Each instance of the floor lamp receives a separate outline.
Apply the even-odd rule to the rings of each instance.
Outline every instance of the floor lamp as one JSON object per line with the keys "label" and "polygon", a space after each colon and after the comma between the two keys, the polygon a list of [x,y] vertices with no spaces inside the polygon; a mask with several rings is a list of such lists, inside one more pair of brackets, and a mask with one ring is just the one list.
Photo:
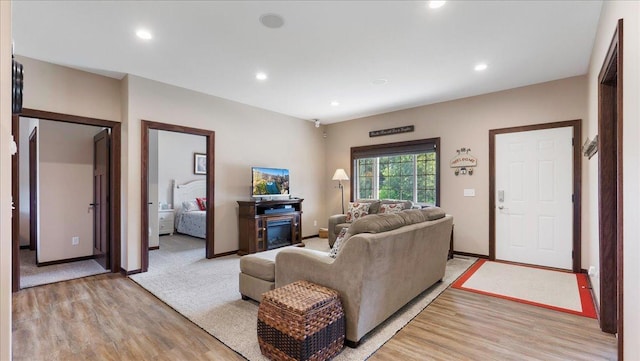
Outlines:
{"label": "floor lamp", "polygon": [[341,168],[336,170],[333,176],[332,180],[337,180],[339,183],[339,187],[341,191],[342,209],[342,214],[344,214],[345,213],[344,208],[344,187],[341,182],[344,180],[349,180],[349,178],[344,169]]}

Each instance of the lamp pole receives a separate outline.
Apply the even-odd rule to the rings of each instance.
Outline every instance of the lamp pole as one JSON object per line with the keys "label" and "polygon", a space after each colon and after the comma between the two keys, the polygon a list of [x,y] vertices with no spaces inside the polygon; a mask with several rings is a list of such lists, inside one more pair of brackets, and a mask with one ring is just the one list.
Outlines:
{"label": "lamp pole", "polygon": [[344,214],[345,213],[344,208],[344,189],[343,184],[342,186],[340,179],[339,181],[339,187],[341,190],[341,196],[342,214]]}

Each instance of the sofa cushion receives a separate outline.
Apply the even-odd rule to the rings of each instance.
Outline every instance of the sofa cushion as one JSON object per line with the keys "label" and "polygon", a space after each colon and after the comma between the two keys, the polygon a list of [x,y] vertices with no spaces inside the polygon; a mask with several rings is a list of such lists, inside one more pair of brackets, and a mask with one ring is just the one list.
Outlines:
{"label": "sofa cushion", "polygon": [[361,233],[379,233],[399,228],[405,225],[405,219],[398,214],[390,213],[392,214],[375,214],[364,217],[352,223],[348,230],[347,236],[345,238],[347,239],[352,236]]}
{"label": "sofa cushion", "polygon": [[335,242],[332,247],[330,253],[329,251],[329,256],[333,258],[336,258],[338,253],[339,253],[340,249],[344,244],[345,238],[348,228],[343,228],[337,237]]}
{"label": "sofa cushion", "polygon": [[423,222],[427,219],[426,218],[422,211],[419,209],[409,209],[398,213],[398,215],[402,217],[405,221],[405,225],[409,225],[418,223]]}
{"label": "sofa cushion", "polygon": [[403,202],[400,202],[396,203],[383,203],[380,205],[379,214],[393,213],[397,213],[402,212],[405,208],[405,203]]}
{"label": "sofa cushion", "polygon": [[438,219],[445,217],[446,214],[444,210],[439,207],[427,207],[429,208],[424,208],[420,210],[423,214],[425,217],[425,221],[430,221]]}
{"label": "sofa cushion", "polygon": [[360,218],[369,214],[370,203],[360,203],[356,202],[354,203],[349,203],[349,206],[346,217],[346,223],[350,223]]}
{"label": "sofa cushion", "polygon": [[240,266],[241,272],[266,281],[275,282],[275,257],[278,252],[262,252],[258,254],[247,255],[240,258]]}
{"label": "sofa cushion", "polygon": [[377,214],[379,211],[379,209],[381,202],[380,200],[370,199],[360,199],[356,201],[359,203],[366,203],[370,204],[369,210],[369,214]]}

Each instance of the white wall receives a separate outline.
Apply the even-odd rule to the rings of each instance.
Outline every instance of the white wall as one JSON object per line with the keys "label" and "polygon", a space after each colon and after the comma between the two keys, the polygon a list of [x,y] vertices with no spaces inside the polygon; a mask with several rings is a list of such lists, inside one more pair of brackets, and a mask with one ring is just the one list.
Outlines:
{"label": "white wall", "polygon": [[[589,120],[587,124],[588,134],[592,136],[598,133],[598,76],[608,50],[618,19],[623,19],[623,162],[624,169],[623,174],[624,272],[624,360],[640,360],[640,354],[640,301],[640,246],[638,241],[640,212],[640,192],[638,185],[640,162],[640,129],[638,125],[640,110],[638,102],[640,98],[640,4],[636,1],[609,1],[604,2],[592,55],[588,77]],[[584,218],[583,242],[589,263],[598,267],[599,254],[598,241],[598,205],[597,178],[598,169],[597,155],[588,164],[585,177],[589,186],[586,190],[588,194],[588,212]],[[599,279],[591,276],[591,281],[594,286],[594,293],[599,296]]]}
{"label": "white wall", "polygon": [[[93,210],[89,210],[89,204],[93,202],[93,138],[102,128],[98,127],[43,120],[40,120],[38,130],[40,159],[39,160],[39,212],[38,262],[47,262],[93,255]],[[74,246],[71,242],[71,237],[79,236],[79,244]]]}
{"label": "white wall", "polygon": [[154,129],[150,129],[148,137],[149,141],[148,184],[148,191],[149,203],[151,203],[148,207],[149,225],[148,238],[149,248],[154,248],[159,246],[159,229],[158,210],[159,206],[158,193],[158,174],[159,170],[158,153],[158,131]]}
{"label": "white wall", "polygon": [[34,128],[37,127],[38,120],[34,119],[21,117],[19,123],[19,155],[19,177],[20,181],[19,188],[20,197],[19,212],[20,222],[19,237],[21,246],[30,244],[30,198],[29,175],[29,138]]}
{"label": "white wall", "polygon": [[[440,137],[441,141],[440,157],[441,207],[454,216],[455,230],[455,242],[454,247],[456,251],[487,255],[489,251],[488,237],[489,229],[489,130],[510,127],[587,118],[586,77],[581,76],[478,96],[363,118],[327,126],[327,161],[325,169],[325,190],[327,194],[327,215],[340,213],[340,193],[335,187],[337,182],[329,180],[336,168],[350,169],[350,147]],[[461,147],[471,148],[471,153],[479,160],[472,176],[455,176],[453,169],[449,168],[449,161]],[[369,138],[368,131],[390,128],[405,125],[415,125],[415,132],[388,136]],[[463,197],[464,188],[475,188],[476,197]],[[349,181],[345,189],[345,199],[350,194]]]}
{"label": "white wall", "polygon": [[189,134],[185,134],[166,131],[158,131],[158,159],[159,163],[158,176],[158,196],[159,202],[172,204],[172,181],[175,180],[179,185],[194,180],[204,180],[207,176],[194,174],[194,153],[206,153],[206,137]]}
{"label": "white wall", "polygon": [[11,329],[12,325],[11,302],[12,263],[11,222],[11,172],[5,170],[11,169],[11,158],[9,144],[11,133],[11,96],[12,92],[11,57],[11,1],[0,1],[0,170],[0,228],[0,360],[11,360]]}

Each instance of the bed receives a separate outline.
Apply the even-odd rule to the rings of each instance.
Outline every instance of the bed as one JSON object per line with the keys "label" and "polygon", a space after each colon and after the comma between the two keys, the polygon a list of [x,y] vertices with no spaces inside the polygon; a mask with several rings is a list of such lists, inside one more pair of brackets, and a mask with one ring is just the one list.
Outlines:
{"label": "bed", "polygon": [[173,182],[173,204],[175,212],[175,220],[176,232],[200,238],[206,238],[206,211],[201,210],[197,205],[196,198],[206,198],[206,180],[197,180],[182,184],[177,184],[175,180]]}

